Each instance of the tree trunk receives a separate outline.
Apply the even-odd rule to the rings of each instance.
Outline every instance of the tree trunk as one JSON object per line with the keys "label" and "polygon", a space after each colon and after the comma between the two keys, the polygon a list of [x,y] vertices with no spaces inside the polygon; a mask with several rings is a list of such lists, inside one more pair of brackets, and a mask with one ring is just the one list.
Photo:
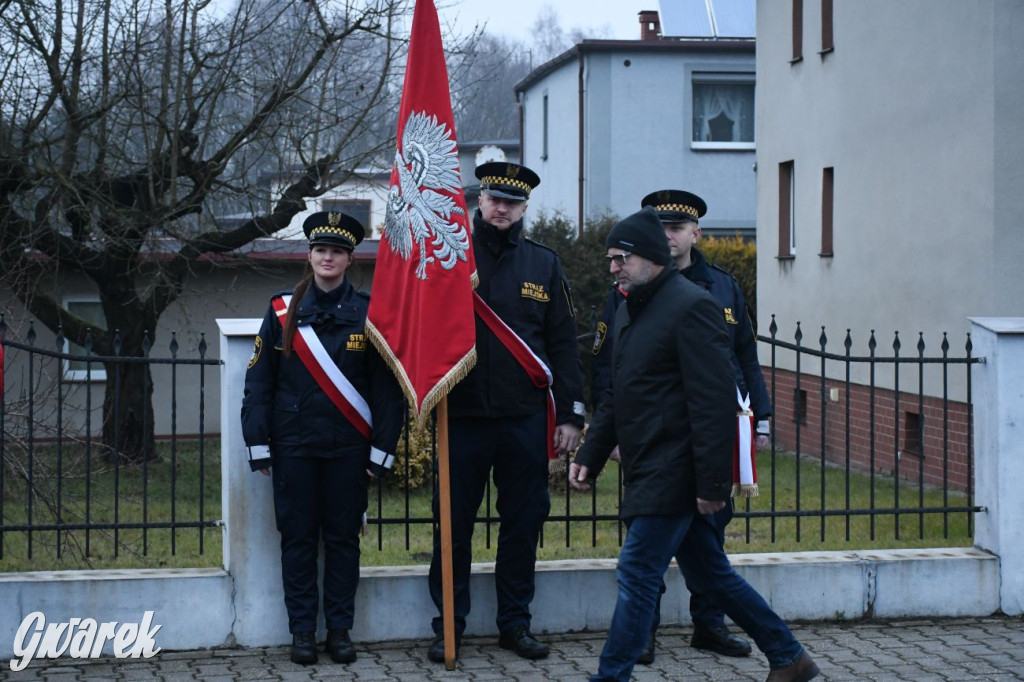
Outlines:
{"label": "tree trunk", "polygon": [[155,459],[154,422],[152,403],[153,388],[149,365],[141,362],[106,363],[107,378],[104,398],[102,439],[104,452],[110,461],[119,458],[122,464],[137,464],[147,459]]}

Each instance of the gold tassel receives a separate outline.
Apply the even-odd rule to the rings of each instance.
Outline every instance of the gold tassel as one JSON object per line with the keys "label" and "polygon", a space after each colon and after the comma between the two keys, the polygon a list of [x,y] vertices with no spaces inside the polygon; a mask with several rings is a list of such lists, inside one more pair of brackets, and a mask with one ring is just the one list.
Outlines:
{"label": "gold tassel", "polygon": [[731,495],[733,497],[748,498],[759,497],[759,487],[757,483],[752,484],[734,484],[732,488]]}
{"label": "gold tassel", "polygon": [[477,358],[475,346],[468,351],[431,390],[424,398],[421,406],[417,410],[417,395],[410,379],[378,329],[367,318],[365,327],[367,334],[371,342],[396,377],[410,406],[415,414],[417,428],[423,427],[428,419],[431,411],[442,398],[447,395],[456,384],[468,375],[475,365]]}

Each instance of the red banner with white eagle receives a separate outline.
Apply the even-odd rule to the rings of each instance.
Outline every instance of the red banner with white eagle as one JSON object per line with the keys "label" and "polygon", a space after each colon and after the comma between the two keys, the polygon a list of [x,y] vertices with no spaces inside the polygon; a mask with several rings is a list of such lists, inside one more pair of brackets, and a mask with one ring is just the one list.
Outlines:
{"label": "red banner with white eagle", "polygon": [[394,371],[419,421],[472,369],[476,359],[472,292],[476,271],[472,250],[467,210],[463,192],[448,80],[437,13],[432,0],[416,0],[404,86],[398,120],[397,149],[392,170],[385,224],[379,248],[366,326],[369,337]]}

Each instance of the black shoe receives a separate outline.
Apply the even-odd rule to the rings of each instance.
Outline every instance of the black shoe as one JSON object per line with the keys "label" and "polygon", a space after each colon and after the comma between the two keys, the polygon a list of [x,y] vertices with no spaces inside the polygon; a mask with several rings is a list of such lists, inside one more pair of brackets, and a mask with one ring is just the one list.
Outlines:
{"label": "black shoe", "polygon": [[350,638],[348,630],[328,630],[326,644],[326,650],[334,663],[350,663],[356,661],[357,657],[356,651]]}
{"label": "black shoe", "polygon": [[733,634],[724,626],[709,627],[695,626],[690,645],[694,648],[706,650],[732,657],[744,657],[750,654],[752,650],[751,645],[745,639]]}
{"label": "black shoe", "polygon": [[[445,645],[443,633],[436,635],[428,649],[427,656],[430,661],[438,663],[445,663]],[[458,654],[461,642],[461,634],[456,633],[455,638],[455,657],[458,658]]]}
{"label": "black shoe", "polygon": [[525,626],[519,626],[509,630],[501,632],[499,638],[499,646],[504,649],[512,650],[520,657],[533,660],[547,657],[550,652],[549,646],[536,640]]}
{"label": "black shoe", "polygon": [[651,632],[649,636],[644,650],[638,658],[636,663],[643,664],[650,664],[654,662],[655,658],[656,634],[655,632]]}
{"label": "black shoe", "polygon": [[318,659],[316,637],[314,632],[302,632],[298,633],[294,633],[290,656],[290,660],[295,663],[304,665],[317,663]]}

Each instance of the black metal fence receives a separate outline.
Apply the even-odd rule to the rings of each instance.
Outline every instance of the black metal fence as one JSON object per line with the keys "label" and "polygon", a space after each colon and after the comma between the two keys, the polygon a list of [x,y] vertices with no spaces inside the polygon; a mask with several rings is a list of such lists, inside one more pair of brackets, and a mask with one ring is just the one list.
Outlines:
{"label": "black metal fence", "polygon": [[[31,328],[23,342],[10,338],[0,318],[8,382],[0,400],[0,570],[29,570],[47,562],[35,546],[41,541],[54,558],[72,552],[81,565],[179,565],[171,557],[185,556],[183,565],[220,565],[219,551],[210,552],[209,529],[220,524],[220,441],[204,431],[208,374],[221,361],[207,358],[205,339],[197,343],[197,358],[180,358],[177,338],[173,334],[165,357],[152,357],[148,343],[136,357],[69,353],[59,335],[52,350],[40,347]],[[831,351],[823,329],[816,347],[806,347],[798,324],[792,341],[781,340],[773,320],[769,336],[758,337],[772,361],[763,368],[775,408],[771,447],[758,454],[760,496],[736,501],[736,518],[729,531],[731,551],[764,551],[971,544],[975,506],[972,492],[971,367],[984,359],[972,356],[969,335],[962,355],[952,355],[944,335],[938,355],[928,355],[921,337],[913,355],[902,355],[898,334],[889,354],[880,353],[873,332],[866,343],[867,355],[856,355],[849,330],[838,353]],[[422,563],[430,559],[433,527],[431,500],[436,443],[432,427],[425,433],[406,429],[394,470],[371,494],[364,561],[387,564]],[[551,473],[552,510],[542,536],[542,558],[615,556],[625,534],[617,514],[622,494],[621,472],[613,462],[590,493],[568,492],[564,462],[555,461]],[[153,408],[160,415],[160,434],[142,434],[155,443],[152,455],[130,464],[102,436],[102,395],[128,365],[142,363],[152,372]],[[492,551],[497,530],[496,491],[488,488],[479,514],[476,540],[484,552]],[[65,379],[67,362],[84,363],[86,377],[79,382]],[[184,410],[198,428],[180,434],[177,423]],[[102,381],[92,377],[92,369],[103,366],[108,374]],[[116,427],[105,438],[117,443]],[[211,534],[219,550],[220,533]]]}
{"label": "black metal fence", "polygon": [[[881,349],[873,329],[863,344],[866,355],[855,354],[852,332],[847,328],[838,353],[830,350],[826,328],[822,327],[815,347],[805,346],[800,322],[796,324],[791,342],[782,340],[773,315],[768,335],[757,338],[770,347],[770,363],[763,369],[774,405],[771,480],[776,476],[774,452],[780,448],[792,453],[796,463],[794,486],[803,492],[802,463],[811,463],[818,473],[811,509],[802,504],[804,495],[796,495],[794,509],[781,510],[776,507],[776,485],[770,485],[773,497],[767,511],[742,514],[750,519],[770,515],[772,540],[776,537],[776,519],[793,516],[797,541],[802,537],[802,519],[817,517],[820,540],[825,538],[827,518],[841,518],[845,540],[851,539],[851,520],[858,516],[868,518],[867,537],[873,542],[879,534],[878,520],[891,519],[893,540],[926,539],[926,518],[940,519],[937,531],[942,539],[950,538],[952,515],[959,515],[962,531],[973,537],[973,513],[984,510],[973,502],[973,425],[972,366],[985,360],[974,356],[970,334],[966,334],[961,355],[953,351],[946,332],[938,345],[939,354],[929,355],[923,332],[918,334],[913,353],[905,355],[898,331],[893,334],[889,353]],[[864,477],[866,499],[853,500],[851,481],[857,476]],[[827,485],[826,473],[837,472],[843,487],[831,491]]]}
{"label": "black metal fence", "polygon": [[[961,354],[954,354],[945,333],[936,355],[928,355],[923,335],[919,335],[913,355],[902,355],[898,332],[894,334],[891,355],[880,351],[873,330],[865,343],[866,355],[855,354],[852,333],[847,329],[840,352],[831,352],[823,327],[816,347],[804,346],[799,323],[792,342],[781,340],[773,317],[769,336],[758,336],[771,359],[763,369],[774,407],[771,446],[758,454],[760,496],[736,500],[735,520],[728,533],[733,551],[771,551],[850,548],[854,546],[889,547],[971,545],[974,513],[984,510],[973,501],[973,456],[971,366],[984,360],[973,356],[969,333]],[[541,540],[551,558],[571,557],[603,545],[614,552],[625,534],[617,515],[622,493],[621,471],[612,462],[591,493],[567,492],[564,463],[552,468],[552,509]],[[417,515],[406,494],[404,506],[390,516],[380,494],[369,522],[375,526],[377,547],[383,551],[389,542],[399,541],[415,555],[417,527],[432,524],[429,507],[421,504]],[[497,516],[490,486],[478,516],[481,546],[491,548]],[[388,534],[391,526],[400,526],[401,534]],[[814,532],[807,533],[807,521],[815,522]]]}
{"label": "black metal fence", "polygon": [[[220,485],[219,452],[208,452],[217,437],[206,433],[206,393],[210,370],[219,366],[220,360],[207,358],[206,340],[200,336],[196,358],[180,358],[177,334],[172,334],[165,357],[154,357],[148,337],[144,338],[139,356],[122,355],[121,336],[115,332],[112,357],[92,354],[92,337],[85,341],[83,354],[71,353],[62,335],[57,333],[52,350],[39,346],[33,324],[22,341],[12,339],[4,319],[0,316],[3,368],[0,383],[0,566],[6,569],[108,566],[112,564],[175,565],[163,559],[152,561],[154,543],[160,556],[177,556],[184,547],[189,554],[203,556],[207,551],[209,528],[220,525]],[[131,366],[145,367],[141,404],[121,405],[124,376]],[[120,419],[127,406],[139,418],[143,431],[127,439]],[[179,432],[178,420],[186,411],[195,430],[183,437]],[[164,433],[153,432],[154,413],[159,414]],[[182,377],[187,371],[190,391],[182,397]],[[132,453],[124,451],[125,442],[134,444]],[[211,536],[220,550],[220,533]],[[38,544],[47,550],[40,557]]]}

